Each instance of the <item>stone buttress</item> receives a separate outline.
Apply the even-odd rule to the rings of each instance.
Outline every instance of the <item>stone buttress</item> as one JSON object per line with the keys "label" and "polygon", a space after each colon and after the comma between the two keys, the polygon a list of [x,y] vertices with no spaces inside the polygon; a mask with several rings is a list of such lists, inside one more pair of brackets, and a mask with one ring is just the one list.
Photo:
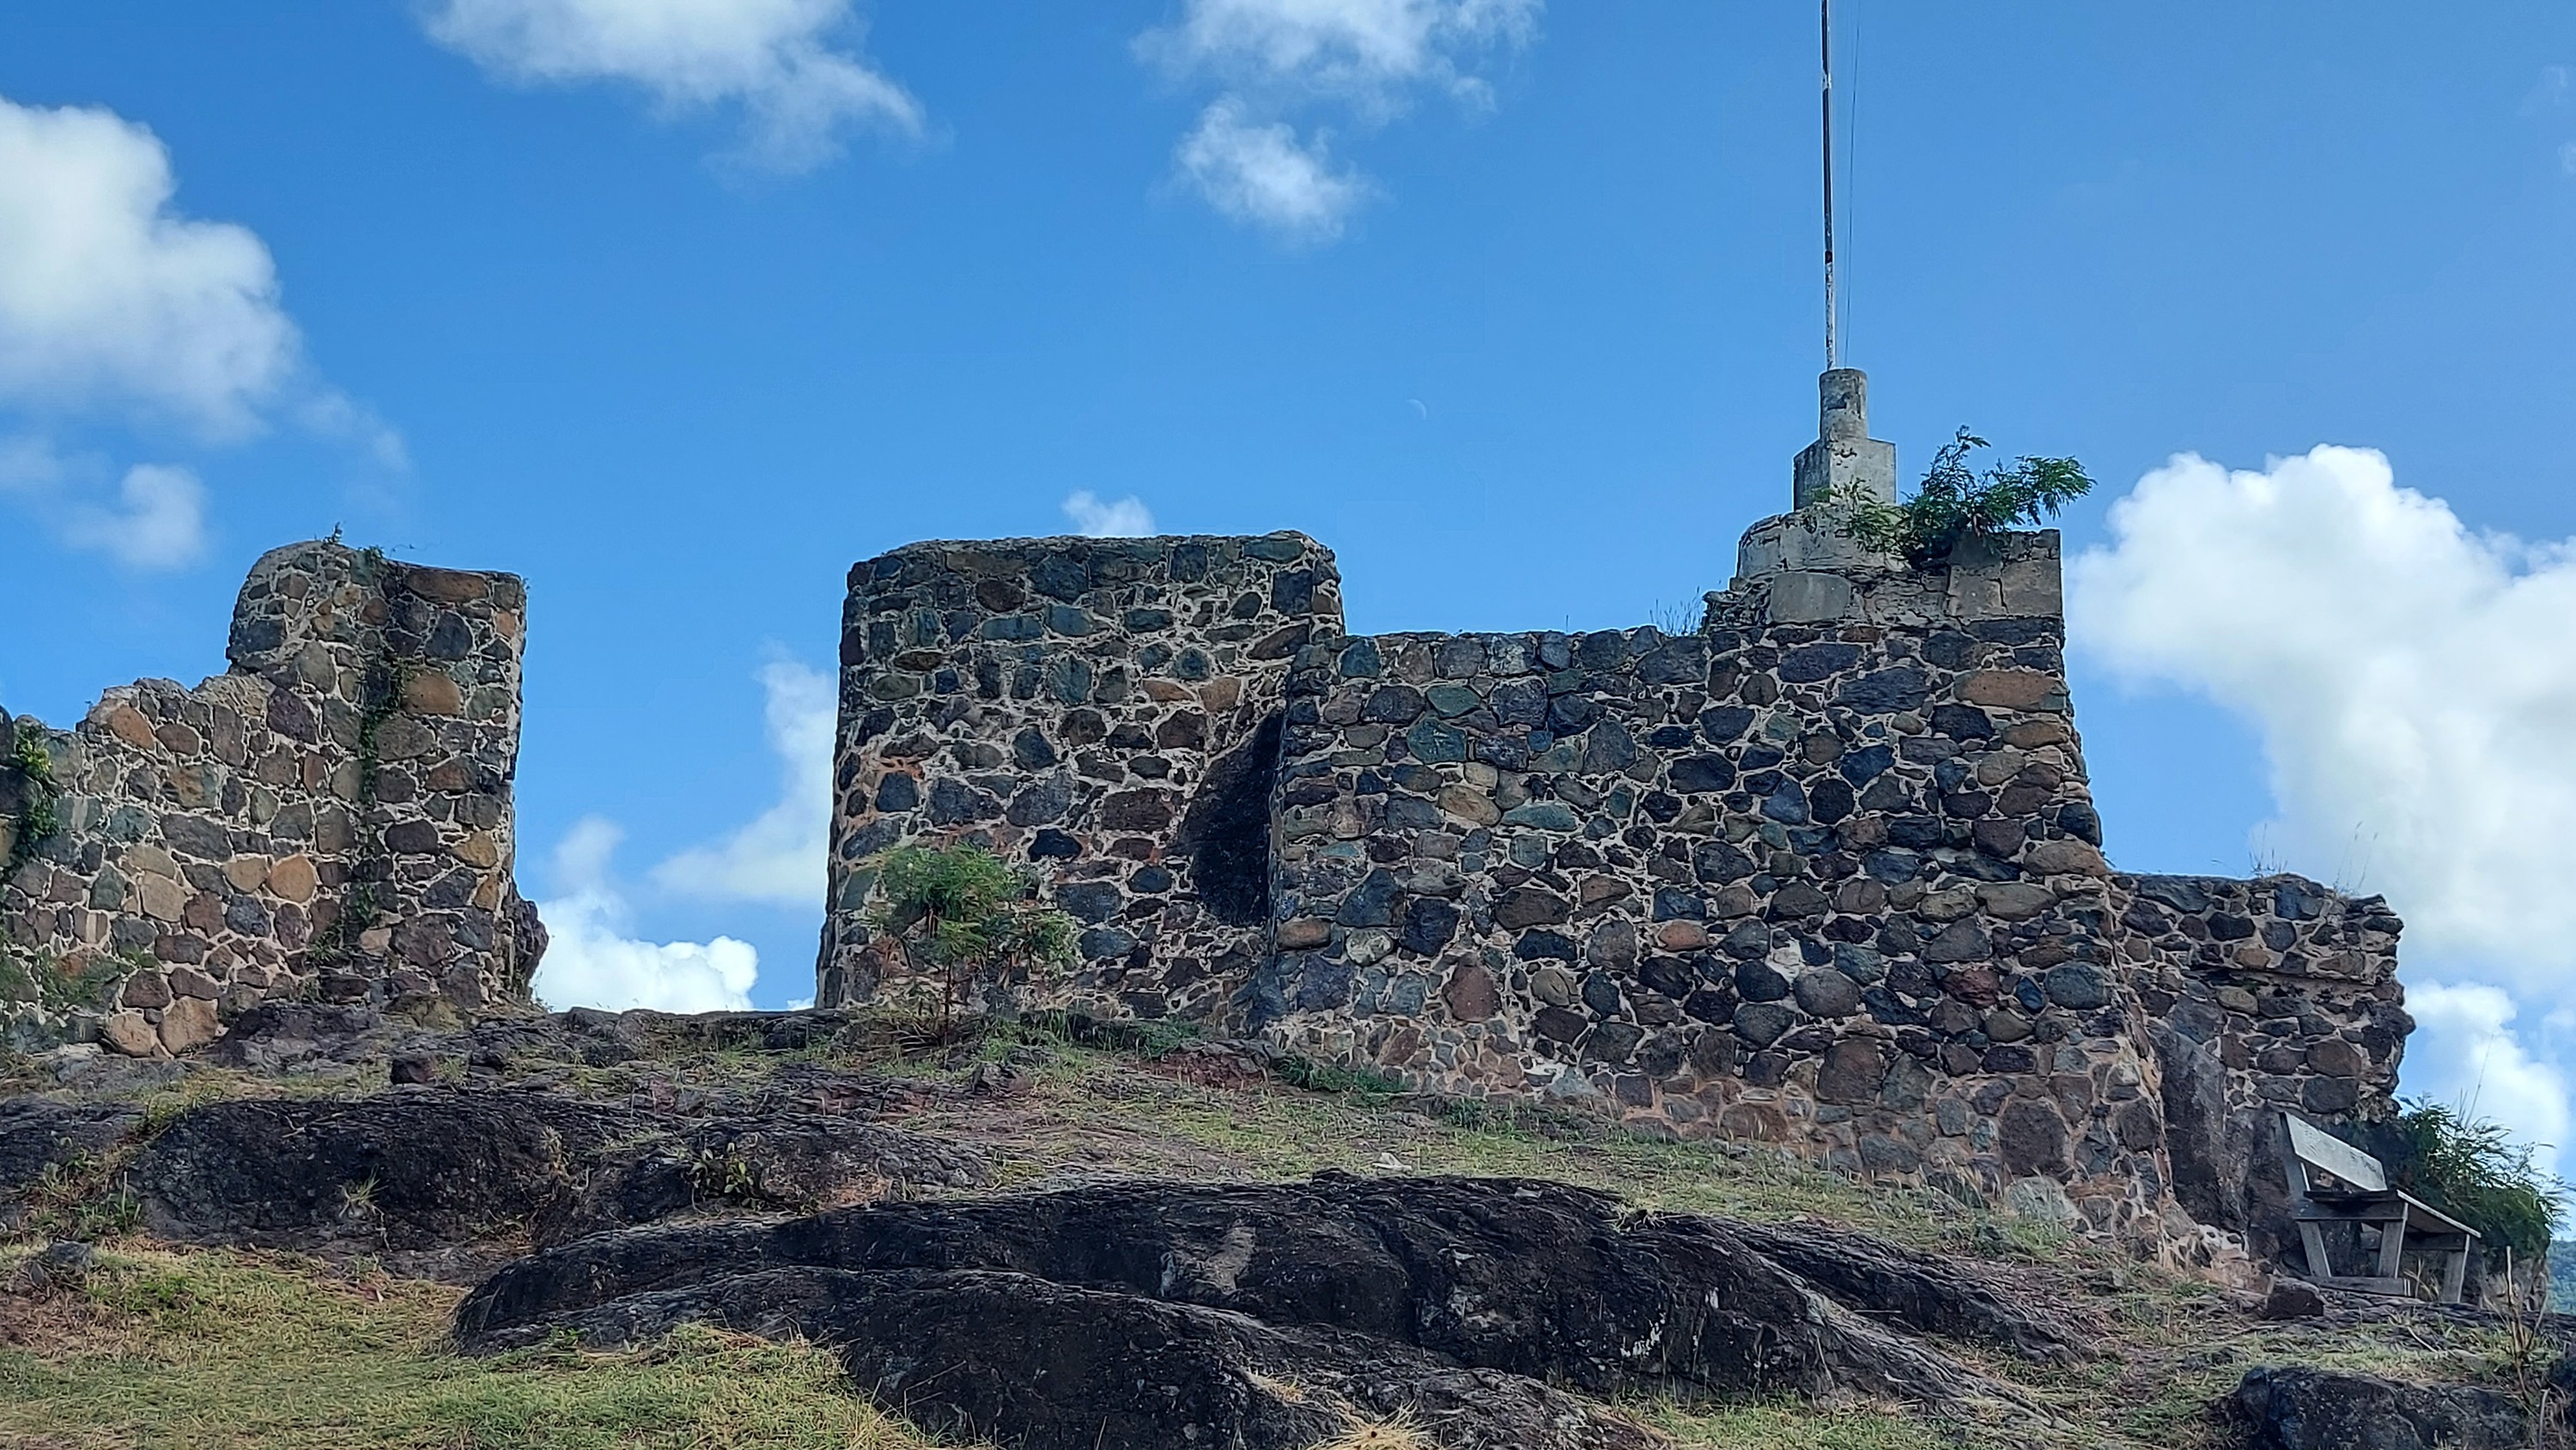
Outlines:
{"label": "stone buttress", "polygon": [[272,995],[384,1001],[435,994],[468,1011],[523,1004],[545,933],[515,888],[512,789],[518,740],[525,591],[518,577],[413,566],[322,541],[277,548],[259,559],[241,590],[228,641],[229,671],[191,689],[156,679],[112,690],[69,730],[0,718],[11,736],[35,742],[46,760],[56,831],[33,838],[29,807],[40,789],[22,769],[6,793],[19,803],[0,833],[29,837],[0,891],[0,915],[11,972],[0,978],[1,1010],[31,1035],[96,1035],[124,1053],[179,1051],[213,1037],[224,1019]]}

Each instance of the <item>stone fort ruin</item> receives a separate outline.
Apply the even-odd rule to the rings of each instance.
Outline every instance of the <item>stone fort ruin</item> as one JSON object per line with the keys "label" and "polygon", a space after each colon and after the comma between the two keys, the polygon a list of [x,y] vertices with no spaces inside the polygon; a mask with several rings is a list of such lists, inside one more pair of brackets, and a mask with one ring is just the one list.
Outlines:
{"label": "stone fort ruin", "polygon": [[226,646],[230,670],[191,689],[156,679],[112,690],[68,730],[0,713],[0,862],[0,1025],[19,1038],[91,1035],[132,1056],[176,1053],[212,1040],[231,1017],[272,996],[342,1001],[438,998],[465,1012],[522,1005],[545,938],[541,923],[515,888],[512,789],[518,743],[525,590],[518,577],[406,565],[332,541],[287,546],[262,556],[242,586]]}
{"label": "stone fort ruin", "polygon": [[1348,635],[1333,556],[1304,535],[921,542],[853,567],[844,614],[836,802],[818,1001],[867,1001],[901,966],[863,920],[876,853],[901,842],[971,840],[1040,869],[1047,895],[1083,923],[1078,967],[1025,985],[1025,999],[1106,1017],[1174,1018],[1441,1094],[1576,1101],[1658,1131],[1771,1144],[1871,1180],[1928,1185],[2134,1239],[2173,1242],[2208,1224],[2267,1238],[2283,1192],[2267,1110],[2293,1106],[2324,1122],[2388,1112],[2408,1021],[2394,972],[2399,923],[2379,898],[2355,900],[2287,874],[2248,881],[2118,874],[2105,862],[2067,689],[2057,533],[2008,534],[1925,570],[1861,548],[1837,524],[1841,497],[1896,498],[1894,446],[1868,437],[1862,374],[1825,373],[1820,436],[1794,463],[1794,511],[1754,524],[1699,630]]}
{"label": "stone fort ruin", "polygon": [[[1444,1095],[1561,1102],[1679,1135],[1765,1143],[1871,1180],[1933,1187],[2143,1243],[2187,1243],[2215,1225],[2273,1252],[2284,1190],[2267,1110],[2291,1106],[2326,1124],[2387,1113],[2406,1032],[2390,911],[2289,875],[2247,881],[2119,874],[2106,863],[2068,695],[2056,533],[2009,534],[1923,570],[1861,548],[1838,525],[1839,498],[1896,495],[1894,447],[1868,437],[1862,375],[1825,374],[1820,438],[1796,459],[1793,511],[1753,525],[1699,630],[1348,635],[1333,556],[1304,535],[918,543],[857,565],[849,576],[820,1003],[854,1005],[898,985],[899,960],[864,924],[873,857],[902,841],[976,841],[1039,871],[1045,896],[1081,922],[1078,965],[1018,986],[1011,1003],[1183,1023]],[[156,680],[114,690],[70,729],[0,719],[0,1025],[20,1039],[94,1038],[130,1055],[185,1052],[267,997],[443,1002],[468,1013],[520,1008],[545,935],[511,878],[524,588],[515,576],[418,567],[319,541],[265,555],[242,588],[223,674],[192,689]]]}

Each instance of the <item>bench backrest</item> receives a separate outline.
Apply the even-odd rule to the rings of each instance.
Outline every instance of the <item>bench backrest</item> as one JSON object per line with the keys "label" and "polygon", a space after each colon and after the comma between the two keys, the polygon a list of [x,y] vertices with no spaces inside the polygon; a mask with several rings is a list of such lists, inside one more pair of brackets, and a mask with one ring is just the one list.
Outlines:
{"label": "bench backrest", "polygon": [[2385,1192],[2388,1186],[2382,1165],[2372,1156],[2285,1112],[2283,1118],[2293,1155],[2303,1164],[2322,1170],[2356,1189],[2368,1192]]}

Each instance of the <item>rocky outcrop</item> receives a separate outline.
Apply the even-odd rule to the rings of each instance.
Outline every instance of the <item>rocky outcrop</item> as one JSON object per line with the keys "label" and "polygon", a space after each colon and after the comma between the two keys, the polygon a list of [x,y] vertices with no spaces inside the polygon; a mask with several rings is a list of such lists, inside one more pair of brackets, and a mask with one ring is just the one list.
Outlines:
{"label": "rocky outcrop", "polygon": [[98,1158],[131,1134],[143,1117],[137,1109],[121,1103],[56,1101],[33,1097],[0,1099],[0,1201],[21,1193],[37,1183],[48,1170]]}
{"label": "rocky outcrop", "polygon": [[2527,1416],[2514,1399],[2493,1390],[2473,1387],[2410,1385],[2366,1375],[2303,1367],[2261,1367],[2248,1372],[2223,1413],[2244,1450],[2518,1450],[2533,1443]]}
{"label": "rocky outcrop", "polygon": [[988,1181],[979,1155],[905,1130],[805,1113],[685,1120],[527,1091],[463,1092],[430,1087],[352,1100],[272,1099],[212,1103],[185,1111],[139,1148],[125,1175],[151,1232],[178,1241],[308,1249],[344,1247],[417,1252],[477,1247],[505,1250],[668,1217],[703,1207],[806,1210],[926,1187],[964,1188]]}
{"label": "rocky outcrop", "polygon": [[1274,1380],[1378,1413],[1413,1412],[1445,1444],[1618,1445],[1634,1432],[1544,1388],[1613,1394],[1882,1396],[1941,1406],[2010,1395],[1929,1344],[1881,1324],[1950,1328],[2043,1359],[2071,1354],[2066,1334],[1944,1268],[1858,1237],[1807,1259],[1826,1276],[1812,1281],[1765,1250],[1769,1235],[1720,1220],[1631,1212],[1606,1195],[1545,1181],[1323,1177],[1286,1186],[1119,1184],[983,1199],[881,1204],[771,1225],[732,1223],[603,1234],[534,1255],[495,1274],[459,1308],[459,1343],[486,1352],[573,1331],[591,1342],[625,1343],[694,1319],[830,1344],[882,1401],[923,1422],[1044,1450],[1205,1443],[1285,1446],[1317,1439],[1309,1402],[1265,1384]]}

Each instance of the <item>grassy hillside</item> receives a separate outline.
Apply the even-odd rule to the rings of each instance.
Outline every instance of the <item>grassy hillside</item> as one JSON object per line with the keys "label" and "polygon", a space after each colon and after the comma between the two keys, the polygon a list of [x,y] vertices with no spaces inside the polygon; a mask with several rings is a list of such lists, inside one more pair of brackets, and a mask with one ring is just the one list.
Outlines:
{"label": "grassy hillside", "polygon": [[[534,1065],[517,1082],[606,1099],[741,1092],[788,1060],[898,1072],[940,1087],[902,1125],[971,1142],[993,1157],[1008,1185],[1054,1186],[1104,1174],[1231,1180],[1298,1177],[1320,1169],[1539,1176],[1608,1188],[1642,1207],[1844,1225],[1971,1259],[2025,1302],[2057,1313],[2102,1353],[2074,1369],[2044,1369],[1954,1344],[1945,1349],[2023,1395],[1968,1424],[1933,1423],[1892,1405],[1633,1406],[1684,1446],[1840,1450],[1973,1445],[2162,1446],[2204,1443],[2203,1410],[2255,1363],[2303,1362],[2446,1380],[2494,1375],[2505,1347],[2493,1333],[2442,1318],[2338,1329],[2255,1321],[2248,1301],[2033,1224],[2009,1222],[1937,1194],[1873,1189],[1758,1150],[1653,1140],[1573,1117],[1500,1117],[1362,1091],[1315,1091],[1232,1070],[1212,1059],[1001,1043],[942,1063],[853,1061],[828,1053],[671,1052],[610,1068]],[[100,1268],[83,1289],[40,1297],[0,1295],[0,1443],[8,1446],[500,1450],[504,1447],[915,1447],[933,1444],[868,1407],[824,1352],[693,1330],[644,1351],[608,1354],[562,1346],[479,1361],[453,1355],[444,1336],[460,1288],[392,1277],[373,1261],[178,1249],[144,1240],[113,1215],[92,1217],[106,1232]],[[273,1081],[208,1071],[139,1096],[155,1119],[207,1094],[279,1092]],[[1405,1445],[1402,1427],[1352,1427],[1359,1444]],[[33,1244],[0,1247],[0,1279]],[[296,1091],[359,1091],[362,1087],[302,1082]]]}

